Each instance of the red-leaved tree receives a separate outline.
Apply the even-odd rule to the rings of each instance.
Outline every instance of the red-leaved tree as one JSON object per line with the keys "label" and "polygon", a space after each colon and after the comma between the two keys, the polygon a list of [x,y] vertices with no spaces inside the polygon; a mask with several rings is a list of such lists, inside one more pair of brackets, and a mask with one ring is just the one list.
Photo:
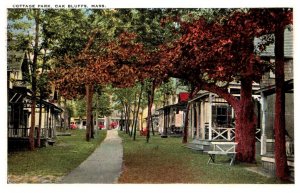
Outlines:
{"label": "red-leaved tree", "polygon": [[275,51],[274,49],[275,57],[275,84],[276,88],[275,90],[276,94],[275,105],[274,132],[275,136],[275,155],[276,175],[279,179],[283,180],[287,180],[289,175],[286,152],[285,141],[286,128],[285,127],[285,98],[284,83],[285,79],[284,72],[284,32],[288,25],[293,24],[293,10],[289,8],[276,8],[272,9],[265,9],[261,10],[257,9],[251,9],[252,14],[261,19],[258,25],[266,28],[266,34],[274,34],[275,38]]}
{"label": "red-leaved tree", "polygon": [[[203,18],[187,23],[180,23],[182,36],[179,40],[174,42],[173,45],[162,50],[162,65],[167,66],[165,69],[170,76],[185,79],[203,89],[217,94],[222,97],[234,108],[236,121],[235,123],[237,148],[237,160],[244,162],[255,162],[255,143],[256,117],[252,100],[252,85],[254,81],[259,82],[263,73],[269,70],[270,66],[268,62],[263,61],[254,51],[254,38],[266,34],[269,30],[261,24],[261,20],[254,12],[248,11],[235,11],[227,18],[220,21],[213,21],[209,22]],[[228,92],[227,87],[231,81],[239,81],[241,85],[240,97],[236,97]]]}
{"label": "red-leaved tree", "polygon": [[70,65],[63,66],[59,68],[55,68],[53,72],[50,75],[56,87],[60,92],[60,94],[66,98],[73,98],[83,94],[85,95],[87,102],[87,121],[86,140],[89,141],[92,136],[92,98],[94,91],[94,86],[98,84],[103,85],[111,84],[120,87],[125,87],[132,86],[137,81],[139,73],[138,74],[136,65],[144,62],[145,58],[143,52],[143,46],[135,41],[135,35],[132,33],[121,33],[115,40],[108,43],[100,43],[95,40],[99,31],[93,30],[85,47],[77,56],[70,57],[66,56],[64,61]]}

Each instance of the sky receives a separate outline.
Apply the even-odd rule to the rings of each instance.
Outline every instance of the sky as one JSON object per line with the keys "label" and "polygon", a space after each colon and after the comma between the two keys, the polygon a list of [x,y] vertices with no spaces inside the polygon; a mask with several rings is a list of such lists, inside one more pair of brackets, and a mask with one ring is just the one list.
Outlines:
{"label": "sky", "polygon": [[[6,76],[6,30],[7,20],[6,18],[7,8],[19,8],[34,5],[36,9],[40,5],[50,5],[51,8],[87,7],[91,8],[92,6],[110,8],[208,8],[226,8],[257,7],[293,7],[295,20],[294,25],[294,53],[297,52],[299,43],[298,32],[298,8],[296,4],[296,0],[244,0],[240,1],[234,0],[147,0],[89,0],[85,1],[79,0],[28,0],[2,0],[0,3],[0,54],[1,59],[0,72],[0,101],[0,123],[1,127],[0,132],[1,136],[0,145],[0,185],[8,192],[34,192],[39,191],[48,192],[52,191],[63,192],[75,192],[79,191],[100,192],[142,192],[159,192],[171,190],[173,192],[189,192],[193,191],[202,192],[242,192],[295,192],[299,182],[296,178],[296,185],[235,185],[82,185],[45,185],[41,186],[37,185],[7,185],[7,174],[6,170],[7,156],[6,144],[7,112]],[[296,86],[299,83],[296,75],[299,71],[297,54],[294,58],[295,79],[294,81]],[[298,108],[299,104],[298,100],[299,92],[295,88],[295,116],[299,115]],[[298,128],[299,122],[296,117],[294,128]],[[300,147],[296,138],[296,151]],[[299,171],[296,168],[296,177]],[[295,129],[296,135],[300,133]],[[296,163],[299,158],[297,160],[297,152],[296,155]]]}

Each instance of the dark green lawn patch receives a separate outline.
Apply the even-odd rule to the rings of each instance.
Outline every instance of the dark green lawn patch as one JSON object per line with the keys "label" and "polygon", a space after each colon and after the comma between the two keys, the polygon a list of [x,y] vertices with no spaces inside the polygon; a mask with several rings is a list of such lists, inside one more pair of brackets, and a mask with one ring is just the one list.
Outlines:
{"label": "dark green lawn patch", "polygon": [[38,148],[34,151],[29,151],[9,153],[8,156],[8,175],[27,176],[62,176],[68,173],[75,168],[91,154],[100,144],[106,136],[106,131],[100,131],[96,137],[89,142],[85,142],[85,130],[71,130],[71,136],[58,136],[54,145],[55,146],[49,146],[45,148]]}
{"label": "dark green lawn patch", "polygon": [[119,179],[119,183],[182,183],[205,184],[267,184],[280,183],[274,178],[268,178],[247,170],[244,168],[251,166],[258,166],[251,164],[238,164],[230,167],[227,156],[218,156],[216,161],[222,165],[207,164],[209,157],[206,153],[202,154],[183,147],[181,142],[181,138],[160,138],[160,136],[151,136],[149,144],[147,144],[144,137],[138,136],[136,141],[132,141],[127,135],[120,131],[119,135],[123,138],[124,154],[123,173]]}

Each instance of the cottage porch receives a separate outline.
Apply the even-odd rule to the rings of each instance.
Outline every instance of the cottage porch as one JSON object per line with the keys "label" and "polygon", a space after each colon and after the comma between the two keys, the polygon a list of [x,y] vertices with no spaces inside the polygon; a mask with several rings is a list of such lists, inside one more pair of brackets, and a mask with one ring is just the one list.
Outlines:
{"label": "cottage porch", "polygon": [[[262,166],[265,171],[274,176],[275,176],[275,166],[274,149],[275,145],[274,132],[275,105],[275,104],[275,85],[271,85],[261,89],[256,92],[261,94],[261,99],[260,101],[261,105],[261,126],[262,130],[261,141],[261,156]],[[285,117],[286,123],[285,127],[286,133],[286,153],[288,161],[287,161],[291,174],[292,181],[294,178],[294,106],[293,83],[293,79],[292,79],[285,82]]]}
{"label": "cottage porch", "polygon": [[[8,142],[8,150],[21,149],[25,149],[28,147],[29,139],[30,122],[32,113],[31,114],[32,97],[25,92],[21,92],[20,90],[13,89],[9,89],[8,118],[8,128],[7,132]],[[48,141],[52,141],[56,134],[55,133],[56,129],[61,126],[61,122],[62,120],[60,115],[62,111],[62,109],[53,104],[43,100],[38,99],[36,105],[36,110],[35,114],[36,118],[36,123],[34,137],[37,141],[37,130],[39,123],[38,124],[40,118],[41,122],[41,131],[40,136],[42,145],[47,146]]]}
{"label": "cottage porch", "polygon": [[186,102],[179,102],[179,103],[171,105],[169,105],[157,110],[159,112],[158,117],[158,119],[159,131],[162,137],[173,136],[182,136],[183,132],[184,120],[186,109]]}

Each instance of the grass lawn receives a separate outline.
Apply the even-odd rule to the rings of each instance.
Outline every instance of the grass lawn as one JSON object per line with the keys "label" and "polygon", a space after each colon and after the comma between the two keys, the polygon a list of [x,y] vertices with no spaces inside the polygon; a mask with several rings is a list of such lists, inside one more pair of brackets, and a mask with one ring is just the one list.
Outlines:
{"label": "grass lawn", "polygon": [[182,147],[181,138],[160,138],[160,135],[152,136],[148,145],[144,137],[138,136],[136,141],[132,141],[127,134],[119,131],[119,135],[123,138],[124,153],[123,172],[119,179],[119,183],[182,183],[205,184],[269,184],[280,183],[274,178],[268,178],[246,170],[245,167],[252,167],[257,166],[252,164],[238,164],[233,166],[229,166],[228,158],[224,157],[217,157],[217,161],[222,165],[206,164],[209,158],[207,154],[202,154],[186,148]]}
{"label": "grass lawn", "polygon": [[34,151],[13,152],[8,154],[8,177],[10,183],[46,183],[57,182],[60,178],[68,173],[75,168],[91,154],[95,149],[103,141],[106,136],[106,130],[99,131],[96,137],[89,142],[85,142],[85,130],[71,130],[71,136],[58,136],[54,145],[55,146],[49,146],[45,148],[38,148]]}

